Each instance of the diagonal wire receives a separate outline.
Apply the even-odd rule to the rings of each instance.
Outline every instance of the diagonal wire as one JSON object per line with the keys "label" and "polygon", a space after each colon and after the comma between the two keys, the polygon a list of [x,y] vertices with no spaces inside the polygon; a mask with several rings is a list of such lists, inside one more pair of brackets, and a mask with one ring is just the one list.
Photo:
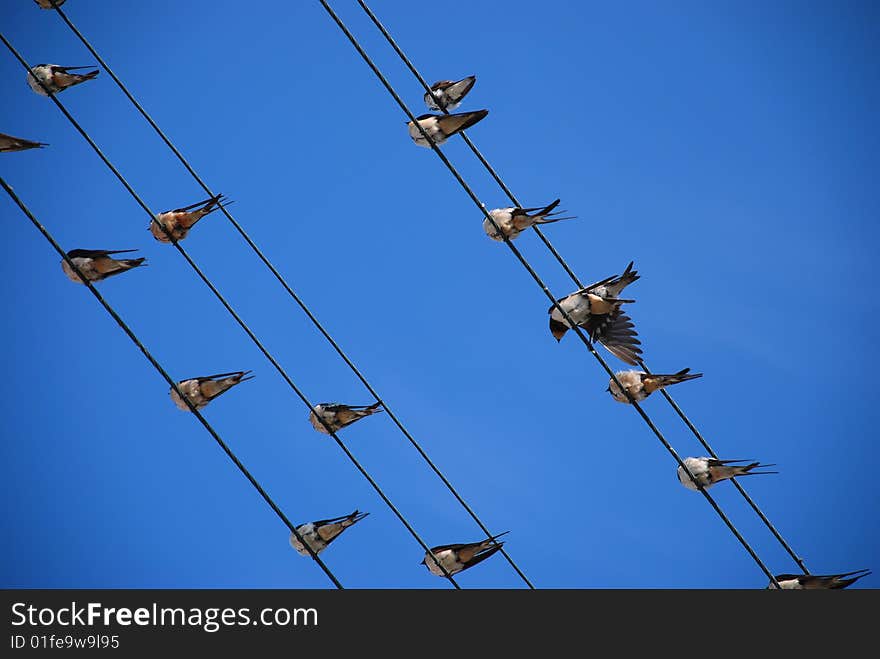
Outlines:
{"label": "diagonal wire", "polygon": [[311,557],[319,566],[338,589],[344,588],[339,581],[304,539],[278,506],[189,399],[180,389],[178,385],[152,355],[140,340],[95,287],[83,274],[74,262],[60,246],[46,228],[33,214],[4,179],[0,176],[0,185],[7,193],[24,214],[42,234],[72,270],[88,288],[108,313],[170,386],[186,404],[190,410],[241,472],[291,532],[306,548]]}
{"label": "diagonal wire", "polygon": [[[431,94],[431,89],[426,80],[419,72],[364,0],[356,0],[410,71],[418,80],[427,93]],[[738,481],[733,479],[736,488],[786,551],[806,574],[810,573],[803,561],[774,526]],[[491,176],[516,207],[523,207],[492,166],[465,133],[460,131],[461,137]],[[718,456],[686,414],[666,390],[662,388],[661,393],[674,410],[712,457],[718,459]],[[585,287],[564,259],[536,224],[532,229],[566,272],[579,289]],[[647,374],[652,373],[643,360],[637,359],[639,365]],[[442,112],[450,114],[446,107],[441,107]]]}
{"label": "diagonal wire", "polygon": [[424,129],[345,24],[333,10],[325,0],[319,0],[320,3],[341,30],[358,53],[428,143],[466,193],[489,221],[515,256],[550,300],[553,308],[557,309],[572,329],[610,377],[628,397],[633,407],[684,471],[696,485],[698,489],[773,585],[779,585],[773,575],[714,500],[699,483],[661,432],[637,402],[620,383],[615,374],[582,331],[571,319],[536,272],[500,228],[486,208],[428,133]]}
{"label": "diagonal wire", "polygon": [[[731,481],[742,496],[785,550],[807,576],[811,573],[800,556],[796,553],[755,502],[735,477]],[[714,450],[685,413],[665,389],[661,389],[661,393],[667,401],[677,413],[698,440],[714,459],[719,459]],[[644,361],[639,360],[639,364],[646,373],[651,373]]]}
{"label": "diagonal wire", "polygon": [[[311,412],[314,408],[307,398],[277,361],[214,285],[169,232],[121,174],[52,92],[44,85],[40,79],[34,76],[46,93],[93,149],[135,200],[161,229],[195,272],[210,289],[229,313],[307,407]],[[448,571],[443,567],[413,527],[382,490],[372,477],[343,443],[322,417],[318,416],[327,431],[344,453],[410,533],[425,550],[456,589],[460,588]],[[30,72],[30,66],[0,31],[0,39],[21,64]]]}
{"label": "diagonal wire", "polygon": [[[363,0],[357,0],[365,12],[380,31],[404,63],[425,89],[427,93],[431,94],[431,88],[399,46],[378,18]],[[516,207],[523,207],[492,166],[469,138],[464,131],[458,132],[464,141],[487,171]],[[544,244],[553,254],[573,280],[577,281],[577,277],[537,225],[531,226],[535,233]],[[441,111],[445,114],[450,114],[446,107],[441,107]],[[578,283],[579,288],[584,287]]]}
{"label": "diagonal wire", "polygon": [[[220,206],[221,211],[253,251],[273,275],[370,393],[382,406],[389,417],[465,510],[489,538],[494,537],[491,532],[403,424],[397,416],[297,294],[225,206]],[[209,196],[214,197],[214,193],[203,180],[171,141],[84,36],[76,27],[61,8],[55,5],[55,10],[126,96],[195,180]],[[534,586],[502,546],[501,553],[528,587],[534,589]]]}

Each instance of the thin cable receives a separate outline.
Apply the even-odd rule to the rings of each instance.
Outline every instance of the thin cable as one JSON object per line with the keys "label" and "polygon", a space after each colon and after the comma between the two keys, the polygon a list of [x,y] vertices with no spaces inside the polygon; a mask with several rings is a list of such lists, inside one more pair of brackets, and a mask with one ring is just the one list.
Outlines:
{"label": "thin cable", "polygon": [[[135,200],[161,229],[192,268],[246,333],[252,341],[275,368],[295,393],[310,410],[314,409],[310,402],[277,361],[219,291],[164,226],[90,137],[50,90],[44,85],[40,79],[34,76],[49,96],[71,123],[84,138]],[[455,588],[460,588],[453,578],[439,562],[419,535],[381,489],[376,482],[332,430],[322,417],[318,417],[328,432],[354,465],[367,480],[399,520],[441,569]],[[28,64],[1,32],[0,39],[27,70],[31,70]]]}
{"label": "thin cable", "polygon": [[[806,575],[811,573],[803,561],[774,526],[735,477],[731,481],[742,496],[771,532],[781,545]],[[715,459],[719,459],[718,456],[696,427],[665,389],[660,389],[661,393],[709,454]],[[651,372],[643,361],[639,360],[639,364],[646,373],[650,374]]]}
{"label": "thin cable", "polygon": [[108,313],[146,358],[184,402],[221,448],[291,532],[308,551],[311,557],[339,590],[344,588],[326,565],[303,538],[278,506],[193,404],[148,350],[140,340],[95,287],[83,274],[75,263],[60,246],[46,228],[37,219],[4,179],[0,176],[0,185],[18,206],[24,214],[42,234],[91,292]]}
{"label": "thin cable", "polygon": [[552,294],[547,286],[497,224],[489,212],[435,142],[427,133],[416,118],[347,27],[325,0],[318,0],[348,39],[355,49],[428,143],[460,185],[497,231],[514,255],[528,272],[580,339],[610,377],[628,397],[632,406],[638,413],[679,465],[697,486],[699,490],[774,586],[778,583],[773,575],[706,490],[699,485],[693,475],[647,414],[623,386],[619,382],[615,374],[582,331],[571,319]]}
{"label": "thin cable", "polygon": [[[221,211],[253,251],[297,304],[373,397],[381,404],[388,416],[408,440],[465,510],[489,538],[494,536],[443,473],[435,464],[392,410],[302,300],[295,292],[272,263],[263,253],[225,206],[220,206]],[[61,9],[56,4],[55,9],[62,19],[75,34],[168,147],[194,179],[210,197],[216,196],[186,159],[112,70],[84,36]],[[534,586],[519,567],[502,547],[500,551],[527,586],[534,590]]]}
{"label": "thin cable", "polygon": [[[364,0],[357,0],[361,7],[428,94],[432,93],[431,87],[396,42],[385,27]],[[736,488],[786,551],[806,574],[810,574],[805,564],[737,480],[732,479]],[[461,130],[461,137],[491,176],[516,207],[521,207],[520,203],[491,165],[466,134]],[[695,426],[666,390],[661,389],[663,396],[711,456],[717,459],[717,455]],[[580,290],[585,286],[537,225],[531,227]],[[644,361],[638,359],[638,363],[646,373],[651,373]],[[442,112],[450,114],[446,107],[440,107]]]}
{"label": "thin cable", "polygon": [[[428,94],[432,93],[431,88],[399,46],[378,18],[363,0],[357,0],[361,7],[380,31],[404,63],[418,80]],[[523,207],[491,165],[466,134],[464,130],[458,133],[470,149],[495,181],[508,197],[515,207]],[[577,277],[537,225],[533,225],[532,230],[553,254],[572,279],[577,281]],[[450,114],[446,107],[440,107],[441,111],[445,114]],[[583,287],[579,284],[579,288]]]}

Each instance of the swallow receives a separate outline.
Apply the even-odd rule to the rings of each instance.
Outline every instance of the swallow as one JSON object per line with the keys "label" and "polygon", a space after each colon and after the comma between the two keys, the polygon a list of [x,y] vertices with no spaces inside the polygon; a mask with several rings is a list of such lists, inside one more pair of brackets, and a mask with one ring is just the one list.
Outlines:
{"label": "swallow", "polygon": [[[719,460],[708,457],[688,457],[683,461],[698,482],[704,490],[721,481],[745,475],[777,474],[777,471],[751,471],[756,468],[764,468],[776,465],[771,464],[763,465],[758,462],[753,462],[747,465],[734,466],[730,463],[745,462],[745,460]],[[695,491],[700,491],[698,487],[680,465],[677,470],[678,479],[685,488]]]}
{"label": "swallow", "polygon": [[[145,265],[145,257],[133,259],[115,259],[109,255],[134,252],[138,250],[95,250],[75,249],[67,252],[67,256],[76,266],[88,281],[96,282],[140,266]],[[83,283],[80,278],[66,260],[62,258],[61,265],[63,270],[67,277],[76,283]]]}
{"label": "swallow", "polygon": [[[702,373],[689,374],[689,367],[671,375],[649,374],[642,371],[620,371],[614,374],[616,378],[636,402],[642,401],[655,391],[670,385],[702,377]],[[607,390],[617,402],[630,403],[630,400],[613,379],[610,379]]]}
{"label": "swallow", "polygon": [[48,146],[46,143],[36,142],[21,138],[17,138],[6,134],[0,133],[0,152],[9,152],[26,150]]}
{"label": "swallow", "polygon": [[512,241],[524,231],[534,225],[541,224],[547,224],[568,219],[574,219],[575,216],[559,217],[551,217],[566,211],[558,211],[552,212],[560,202],[560,198],[545,207],[526,208],[509,207],[490,210],[489,215],[500,230],[500,234],[489,219],[485,218],[483,222],[483,229],[492,240],[503,241],[502,233]]}
{"label": "swallow", "polygon": [[[863,577],[871,574],[870,570],[864,569],[846,573],[831,575],[782,574],[773,576],[781,589],[845,589]],[[770,589],[777,589],[772,582],[766,587]]]}
{"label": "swallow", "polygon": [[[319,432],[329,434],[326,425],[330,427],[331,432],[335,432],[365,417],[381,411],[381,403],[377,402],[369,406],[351,406],[338,403],[323,403],[316,405],[309,415],[309,420],[314,428]],[[319,414],[324,423],[319,420]]]}
{"label": "swallow", "polygon": [[185,207],[159,213],[150,223],[149,230],[155,239],[164,243],[173,242],[159,224],[160,221],[175,242],[184,239],[192,227],[200,220],[215,210],[228,204],[221,194],[196,203]]}
{"label": "swallow", "polygon": [[465,95],[469,92],[475,83],[477,77],[473,75],[458,81],[443,80],[434,83],[431,87],[431,93],[424,93],[424,101],[429,109],[440,111],[445,110],[450,111],[456,109],[460,104]]}
{"label": "swallow", "polygon": [[[416,118],[419,124],[433,140],[435,144],[439,145],[443,143],[450,137],[461,131],[471,127],[488,115],[488,110],[483,110],[445,115],[423,114]],[[430,148],[431,144],[412,121],[407,122],[410,135],[417,145]]]}
{"label": "swallow", "polygon": [[[53,0],[34,0],[39,7],[43,9],[53,9]],[[61,6],[67,0],[54,0],[54,6]]]}
{"label": "swallow", "polygon": [[[39,95],[48,96],[43,86],[53,93],[58,93],[71,87],[95,78],[101,72],[97,69],[84,74],[69,73],[73,71],[85,69],[92,67],[64,67],[53,64],[39,64],[31,69],[27,78],[30,88]],[[38,80],[42,82],[42,86]]]}
{"label": "swallow", "polygon": [[[197,410],[204,408],[210,402],[241,382],[253,379],[254,376],[244,377],[252,371],[238,371],[188,379],[177,382],[177,386],[180,390],[190,401]],[[171,398],[177,407],[183,411],[190,411],[190,409],[175,389],[171,387],[170,392]]]}
{"label": "swallow", "polygon": [[[348,515],[331,519],[315,521],[300,525],[295,529],[316,555],[320,553],[345,530],[366,517],[370,513],[361,513],[357,510]],[[300,554],[304,556],[311,556],[305,546],[291,533],[289,539],[290,545]]]}
{"label": "swallow", "polygon": [[[491,556],[503,547],[504,542],[496,542],[496,539],[510,532],[507,531],[482,541],[470,543],[442,545],[431,548],[425,555],[422,562],[432,574],[439,576],[446,576],[437,563],[438,561],[450,576],[454,575],[476,565]],[[436,558],[436,562],[431,557],[431,553]]]}
{"label": "swallow", "polygon": [[[557,300],[557,304],[562,307],[574,323],[585,330],[592,341],[598,341],[617,357],[631,365],[636,365],[638,356],[641,352],[640,343],[632,321],[621,309],[621,304],[634,302],[634,300],[619,298],[620,294],[627,286],[640,278],[631,261],[622,275],[612,276],[588,286]],[[568,322],[554,304],[548,311],[550,316],[549,327],[552,335],[559,342],[570,328]]]}

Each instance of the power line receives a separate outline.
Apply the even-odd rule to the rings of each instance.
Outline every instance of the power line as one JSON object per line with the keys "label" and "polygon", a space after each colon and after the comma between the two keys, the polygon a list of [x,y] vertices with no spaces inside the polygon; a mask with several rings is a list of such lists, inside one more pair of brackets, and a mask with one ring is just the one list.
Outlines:
{"label": "power line", "polygon": [[[209,288],[263,354],[283,378],[294,392],[311,411],[314,409],[310,402],[282,367],[214,285],[169,232],[121,174],[52,92],[43,83],[38,77],[34,76],[46,93],[93,149],[135,200],[161,229],[195,272]],[[318,415],[328,434],[333,438],[349,459],[405,527],[437,565],[456,589],[461,589],[454,579],[440,563],[408,521],[386,495],[366,470],[338,437],[322,416]],[[30,72],[31,68],[1,32],[0,39],[24,67]]]}
{"label": "power line", "polygon": [[4,179],[0,176],[0,185],[17,205],[24,214],[42,234],[72,270],[88,288],[98,301],[146,358],[184,402],[221,448],[291,532],[306,548],[311,557],[319,566],[338,589],[343,589],[342,585],[326,565],[303,538],[278,506],[193,404],[189,397],[183,394],[177,383],[168,374],[129,327],[80,270],[75,263],[60,246],[46,228],[37,219]]}
{"label": "power line", "polygon": [[[357,0],[361,7],[428,94],[432,93],[431,87],[396,42],[385,27],[364,0]],[[786,551],[806,574],[810,574],[805,564],[745,490],[741,484],[734,479],[733,481],[736,488]],[[461,130],[461,137],[491,176],[516,207],[523,207],[495,170],[466,134]],[[711,456],[717,460],[718,456],[684,412],[665,389],[661,389],[662,395]],[[580,290],[585,286],[537,225],[533,225],[532,229]],[[652,373],[643,360],[637,358],[638,365],[647,373]],[[438,104],[442,112],[450,114],[446,107]]]}
{"label": "power line", "polygon": [[571,319],[552,294],[547,286],[497,224],[489,212],[431,137],[424,129],[351,32],[325,0],[318,0],[348,39],[358,53],[418,130],[474,203],[480,209],[515,256],[532,277],[572,329],[610,377],[627,396],[631,404],[679,465],[697,486],[699,490],[760,568],[775,586],[777,583],[773,575],[709,494],[699,483],[660,431],[638,403],[620,383],[615,374],[582,331]]}
{"label": "power line", "polygon": [[[272,263],[263,253],[225,206],[220,206],[221,211],[253,251],[297,304],[373,397],[382,404],[388,416],[418,452],[430,468],[439,478],[469,515],[489,538],[493,537],[492,533],[458,492],[375,389],[296,293]],[[103,59],[87,39],[76,27],[61,8],[56,5],[55,10],[107,73],[164,142],[194,179],[210,197],[216,196],[186,159]],[[534,586],[502,546],[500,552],[528,587],[534,589]]]}
{"label": "power line", "polygon": [[[811,574],[804,562],[770,521],[736,478],[731,478],[731,482],[785,550],[806,575]],[[718,456],[696,427],[665,389],[660,389],[662,394],[702,445],[713,458],[718,459]],[[645,372],[650,374],[650,370],[644,362],[640,360],[639,364]]]}

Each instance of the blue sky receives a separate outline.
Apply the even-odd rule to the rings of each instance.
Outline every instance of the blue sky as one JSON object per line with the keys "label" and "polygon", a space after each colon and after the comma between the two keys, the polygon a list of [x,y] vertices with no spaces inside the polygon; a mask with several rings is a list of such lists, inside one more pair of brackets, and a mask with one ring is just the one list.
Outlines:
{"label": "blue sky", "polygon": [[[479,77],[461,110],[488,108],[491,114],[468,133],[525,205],[540,205],[559,197],[576,219],[545,231],[584,282],[605,278],[633,261],[643,277],[627,291],[648,364],[657,372],[690,367],[706,376],[671,390],[721,456],[776,463],[781,474],[741,481],[816,574],[880,567],[880,498],[872,467],[880,458],[873,376],[878,360],[875,328],[880,316],[873,264],[878,240],[878,14],[868,3],[541,3],[476,0],[459,19],[427,25],[429,10],[376,1],[374,8],[427,79]],[[401,113],[317,2],[277,3],[249,12],[233,1],[122,3],[70,0],[63,8],[213,188],[236,201],[232,211],[488,525],[510,533],[505,547],[537,586],[547,588],[756,588],[767,580],[701,497],[676,483],[674,462],[632,410],[611,400],[603,371],[571,334],[558,345],[547,330],[547,299],[505,247],[482,234],[481,215],[431,151],[412,145]],[[288,532],[193,417],[174,408],[163,381],[89,294],[66,279],[50,247],[9,201],[0,201],[7,246],[0,270],[0,292],[7,303],[4,423],[0,584],[15,587],[328,587],[326,576],[287,545]],[[101,283],[101,290],[175,378],[251,368],[257,376],[206,407],[205,415],[295,523],[367,510],[372,514],[321,555],[346,588],[449,588],[419,565],[423,552],[335,445],[308,425],[306,409],[172,247],[153,241],[146,216],[49,100],[30,92],[20,65],[7,53],[0,58],[0,132],[51,143],[45,150],[2,155],[0,171],[65,248],[139,248],[150,266]],[[368,394],[219,213],[199,223],[183,244],[312,400],[369,403]],[[106,75],[59,96],[155,212],[186,205],[205,196]],[[481,532],[383,414],[344,430],[340,435],[429,544],[478,540]],[[3,32],[31,63],[95,64],[61,19],[24,0],[1,6]],[[337,9],[416,113],[424,112],[420,88],[353,0],[339,0]],[[775,573],[797,568],[727,482],[711,492]],[[443,148],[490,209],[508,202],[458,139]],[[643,405],[682,456],[705,453],[658,395]],[[516,243],[558,296],[574,287],[532,234]],[[522,587],[506,561],[497,556],[458,578],[464,587]],[[858,585],[877,587],[876,573]]]}

